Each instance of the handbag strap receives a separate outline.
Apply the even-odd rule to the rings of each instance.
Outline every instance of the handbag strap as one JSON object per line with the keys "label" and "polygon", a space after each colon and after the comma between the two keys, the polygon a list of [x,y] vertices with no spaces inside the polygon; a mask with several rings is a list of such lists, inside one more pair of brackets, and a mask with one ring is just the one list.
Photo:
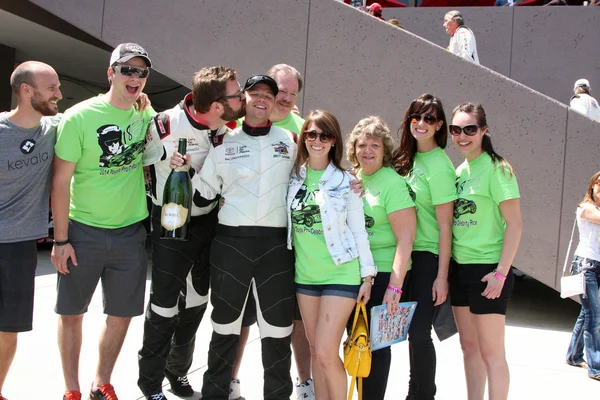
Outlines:
{"label": "handbag strap", "polygon": [[566,255],[565,254],[565,259],[562,274],[562,276],[564,276],[568,262],[571,248],[574,235],[575,228],[577,223],[577,217],[576,217],[574,222],[570,239]]}
{"label": "handbag strap", "polygon": [[362,302],[358,303],[355,309],[354,318],[351,330],[349,336],[352,337],[354,333],[358,319],[359,316],[361,312],[361,305],[362,303],[364,308],[364,303],[361,301]]}

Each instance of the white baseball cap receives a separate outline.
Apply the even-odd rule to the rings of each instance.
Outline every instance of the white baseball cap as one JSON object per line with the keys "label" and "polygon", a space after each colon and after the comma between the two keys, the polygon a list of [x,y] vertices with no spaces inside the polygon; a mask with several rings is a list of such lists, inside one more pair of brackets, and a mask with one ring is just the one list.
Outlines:
{"label": "white baseball cap", "polygon": [[589,88],[590,87],[590,83],[589,82],[587,79],[579,79],[575,82],[574,87],[575,90],[578,87],[584,86]]}

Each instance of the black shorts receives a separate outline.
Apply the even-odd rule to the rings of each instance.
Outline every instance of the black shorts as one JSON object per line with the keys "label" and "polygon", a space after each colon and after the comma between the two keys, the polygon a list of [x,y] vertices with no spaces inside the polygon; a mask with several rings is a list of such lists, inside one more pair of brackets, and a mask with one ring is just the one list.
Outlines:
{"label": "black shorts", "polygon": [[23,332],[32,330],[32,323],[34,302],[35,273],[37,265],[37,252],[36,239],[22,242],[6,243],[0,243],[0,332]]}
{"label": "black shorts", "polygon": [[480,281],[483,277],[497,268],[497,264],[460,264],[451,259],[450,264],[449,290],[450,296],[450,301],[452,306],[468,306],[472,314],[499,314],[506,315],[507,305],[513,290],[514,282],[514,275],[511,268],[508,274],[501,293],[500,297],[496,299],[489,299],[480,294],[485,290],[487,283]]}

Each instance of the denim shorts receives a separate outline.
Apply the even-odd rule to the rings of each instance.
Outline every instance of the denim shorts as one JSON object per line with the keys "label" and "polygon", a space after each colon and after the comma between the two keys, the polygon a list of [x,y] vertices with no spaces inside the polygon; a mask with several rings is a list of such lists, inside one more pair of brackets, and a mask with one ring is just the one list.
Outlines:
{"label": "denim shorts", "polygon": [[325,296],[335,296],[356,299],[358,296],[360,285],[331,284],[302,284],[296,283],[296,292],[299,294],[318,297]]}

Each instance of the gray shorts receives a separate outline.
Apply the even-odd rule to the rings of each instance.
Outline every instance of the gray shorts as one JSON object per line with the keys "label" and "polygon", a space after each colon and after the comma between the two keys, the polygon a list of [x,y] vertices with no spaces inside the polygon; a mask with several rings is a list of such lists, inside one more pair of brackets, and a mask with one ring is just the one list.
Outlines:
{"label": "gray shorts", "polygon": [[147,232],[141,222],[123,228],[109,229],[94,227],[70,220],[69,225],[69,239],[75,251],[78,266],[74,266],[69,258],[68,265],[70,273],[66,275],[58,274],[56,313],[63,315],[78,315],[86,312],[100,278],[102,281],[104,313],[115,317],[131,317],[143,314],[145,288],[147,273],[147,257],[145,246]]}

